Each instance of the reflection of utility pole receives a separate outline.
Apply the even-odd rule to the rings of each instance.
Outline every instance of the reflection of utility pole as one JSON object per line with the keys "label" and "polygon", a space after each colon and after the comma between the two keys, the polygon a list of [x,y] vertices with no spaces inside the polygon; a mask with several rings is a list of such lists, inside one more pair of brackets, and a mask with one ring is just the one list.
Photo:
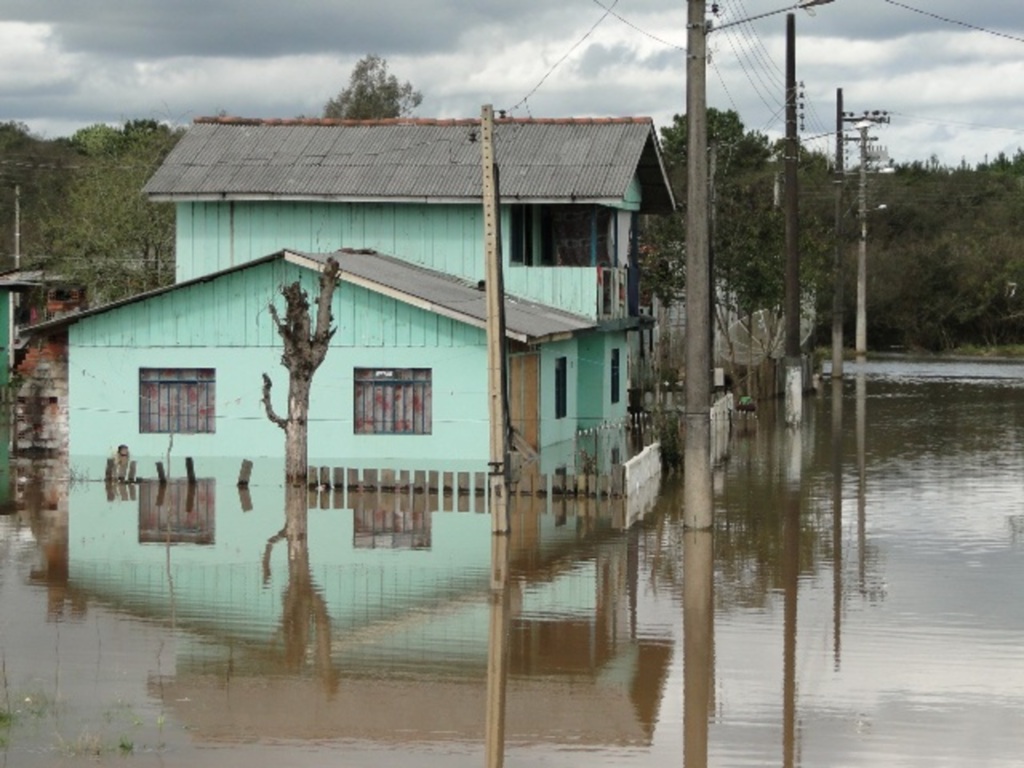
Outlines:
{"label": "reflection of utility pole", "polygon": [[855,403],[856,413],[856,443],[858,482],[857,491],[857,526],[859,586],[862,595],[866,593],[866,459],[865,455],[866,447],[866,384],[864,370],[858,370],[856,380],[856,399]]}
{"label": "reflection of utility pole", "polygon": [[832,414],[831,425],[833,528],[832,552],[833,562],[833,649],[835,671],[839,671],[841,656],[841,628],[843,581],[842,522],[842,498],[843,484],[842,461],[842,439],[843,403],[842,380],[834,376],[831,378],[832,392]]}
{"label": "reflection of utility pole", "polygon": [[509,545],[507,536],[492,536],[489,633],[487,679],[487,696],[485,730],[486,768],[499,768],[503,765],[505,744],[506,695],[509,659],[510,594],[509,579]]}
{"label": "reflection of utility pole", "polygon": [[712,713],[711,694],[714,688],[714,644],[713,551],[712,532],[708,530],[696,531],[690,530],[683,533],[683,605],[684,731],[684,768],[707,768],[709,718]]}
{"label": "reflection of utility pole", "polygon": [[890,122],[887,112],[875,111],[870,113],[866,112],[862,116],[844,115],[844,120],[853,120],[859,132],[860,154],[859,218],[860,222],[860,236],[858,256],[857,283],[857,304],[855,350],[858,357],[863,357],[866,353],[866,257],[867,235],[867,176],[869,157],[868,142],[876,139],[868,135],[869,129],[877,124]]}

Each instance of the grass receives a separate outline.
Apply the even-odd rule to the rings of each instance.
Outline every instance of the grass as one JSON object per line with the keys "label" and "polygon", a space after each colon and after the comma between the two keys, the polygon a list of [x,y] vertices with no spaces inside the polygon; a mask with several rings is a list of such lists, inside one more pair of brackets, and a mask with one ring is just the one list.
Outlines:
{"label": "grass", "polygon": [[[98,758],[106,754],[118,753],[124,757],[135,752],[135,741],[126,733],[121,733],[115,742],[107,726],[120,722],[120,728],[141,727],[142,721],[129,704],[119,700],[100,714],[105,725],[99,725],[98,729],[88,728],[83,730],[72,740],[63,738],[60,734],[56,734],[57,748],[67,757]],[[15,697],[13,709],[0,708],[0,749],[7,749],[11,742],[10,729],[20,721],[53,717],[58,705],[52,697],[39,692]],[[157,722],[162,730],[163,724],[163,714]]]}

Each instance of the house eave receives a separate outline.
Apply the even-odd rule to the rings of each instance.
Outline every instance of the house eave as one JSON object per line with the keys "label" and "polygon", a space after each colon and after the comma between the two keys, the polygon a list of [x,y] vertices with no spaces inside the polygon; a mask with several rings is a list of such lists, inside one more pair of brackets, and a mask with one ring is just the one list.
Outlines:
{"label": "house eave", "polygon": [[[406,196],[402,197],[386,196],[314,195],[296,195],[272,193],[225,193],[199,194],[169,194],[151,193],[148,198],[152,202],[190,203],[233,202],[295,202],[377,204],[480,205],[482,198],[457,196],[443,197]],[[622,205],[622,198],[598,197],[575,197],[571,198],[555,197],[516,196],[502,198],[503,203],[521,203],[547,205],[568,204],[587,204],[617,207]]]}

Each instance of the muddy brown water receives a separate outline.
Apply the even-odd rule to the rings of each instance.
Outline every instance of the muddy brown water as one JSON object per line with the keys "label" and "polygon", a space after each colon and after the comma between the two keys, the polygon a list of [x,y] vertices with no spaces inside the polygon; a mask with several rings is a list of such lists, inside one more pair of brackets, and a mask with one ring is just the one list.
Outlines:
{"label": "muddy brown water", "polygon": [[254,487],[246,510],[229,478],[205,485],[185,510],[181,498],[136,492],[109,500],[101,483],[30,478],[21,466],[15,473],[16,513],[0,516],[0,765],[15,768],[70,765],[209,766],[720,766],[1018,766],[1024,751],[1024,367],[1016,362],[942,362],[895,359],[848,366],[846,379],[808,400],[802,429],[786,430],[769,407],[735,425],[730,459],[714,473],[716,531],[709,535],[682,531],[679,481],[666,481],[657,510],[642,525],[623,533],[600,505],[536,500],[518,505],[514,534],[495,547],[486,514],[384,505],[373,515],[338,509],[289,510],[280,489]]}

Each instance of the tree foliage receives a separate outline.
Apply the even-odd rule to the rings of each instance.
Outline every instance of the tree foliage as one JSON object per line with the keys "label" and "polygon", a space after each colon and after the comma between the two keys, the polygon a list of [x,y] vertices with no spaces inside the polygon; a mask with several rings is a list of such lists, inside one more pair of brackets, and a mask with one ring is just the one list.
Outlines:
{"label": "tree foliage", "polygon": [[[896,166],[894,174],[869,176],[867,192],[870,201],[867,228],[867,329],[870,350],[896,348],[941,351],[963,346],[992,346],[1024,343],[1024,220],[1019,214],[1024,201],[1024,156],[1019,150],[1015,158],[998,157],[994,163],[971,168],[944,168],[935,163],[910,163]],[[847,319],[854,316],[853,291],[856,282],[852,267],[859,245],[857,219],[853,215],[845,232]]]}
{"label": "tree foliage", "polygon": [[[784,302],[784,212],[778,202],[782,147],[773,145],[765,134],[746,130],[737,112],[709,109],[707,122],[710,163],[713,168],[710,196],[710,242],[717,305],[741,317],[760,309],[779,310]],[[817,201],[830,182],[825,158],[801,151],[799,172],[802,214],[800,225],[801,286],[809,297],[827,280],[826,257],[832,241],[828,229],[822,226],[819,210],[809,216],[808,207],[822,208]],[[666,303],[673,303],[685,297],[685,209],[678,214],[647,222],[642,249],[648,291]],[[661,129],[664,155],[677,200],[686,202],[687,128],[685,116],[675,115],[672,125]]]}
{"label": "tree foliage", "polygon": [[100,124],[78,130],[67,143],[76,154],[75,165],[63,194],[40,212],[41,229],[37,252],[25,262],[65,281],[84,285],[91,304],[104,303],[174,282],[174,212],[172,204],[149,202],[140,190],[178,139],[182,132],[151,120],[132,120],[117,128]]}
{"label": "tree foliage", "polygon": [[389,72],[386,59],[374,54],[369,54],[355,64],[348,86],[325,104],[323,114],[324,118],[351,119],[357,120],[394,118],[410,116],[422,101],[422,94],[408,81],[400,83],[395,75]]}
{"label": "tree foliage", "polygon": [[[27,126],[19,122],[9,121],[0,124],[0,223],[0,251],[3,257],[2,268],[14,268],[16,250],[25,262],[27,257],[42,252],[41,212],[60,208],[79,160],[78,153],[73,150],[66,139],[46,140],[33,136]],[[19,225],[15,227],[15,208],[20,208]]]}

